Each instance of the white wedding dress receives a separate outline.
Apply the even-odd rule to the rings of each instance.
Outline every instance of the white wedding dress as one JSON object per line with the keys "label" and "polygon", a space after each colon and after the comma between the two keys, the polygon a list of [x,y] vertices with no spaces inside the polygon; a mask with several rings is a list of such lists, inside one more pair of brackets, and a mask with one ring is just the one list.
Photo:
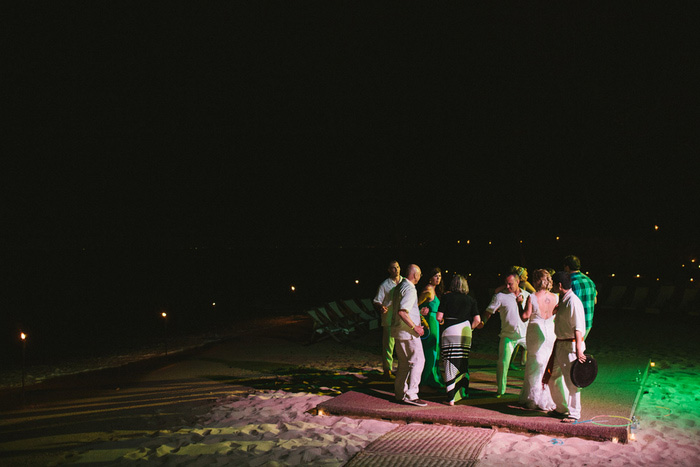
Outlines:
{"label": "white wedding dress", "polygon": [[546,411],[554,410],[556,405],[552,399],[549,387],[542,384],[542,379],[556,339],[554,331],[554,317],[544,319],[540,317],[536,294],[530,294],[533,311],[528,323],[526,340],[528,353],[525,370],[523,386],[519,397],[520,403],[531,409],[540,409]]}

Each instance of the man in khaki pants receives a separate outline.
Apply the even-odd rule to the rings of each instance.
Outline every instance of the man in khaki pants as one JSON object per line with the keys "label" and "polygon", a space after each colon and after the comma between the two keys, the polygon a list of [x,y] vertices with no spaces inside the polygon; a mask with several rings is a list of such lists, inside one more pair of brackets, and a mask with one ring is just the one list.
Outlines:
{"label": "man in khaki pants", "polygon": [[425,360],[422,344],[420,337],[424,334],[424,330],[420,323],[421,316],[418,306],[418,298],[415,286],[421,278],[421,271],[419,267],[413,264],[408,266],[408,272],[406,276],[394,290],[393,306],[395,311],[391,328],[394,339],[398,365],[395,382],[395,396],[398,401],[412,405],[425,406],[428,404],[417,397]]}

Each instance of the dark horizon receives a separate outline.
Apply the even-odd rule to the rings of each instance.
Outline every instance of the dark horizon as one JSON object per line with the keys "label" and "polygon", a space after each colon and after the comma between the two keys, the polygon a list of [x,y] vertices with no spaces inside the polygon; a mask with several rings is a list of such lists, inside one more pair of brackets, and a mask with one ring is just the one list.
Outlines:
{"label": "dark horizon", "polygon": [[[4,157],[0,239],[4,296],[13,327],[26,320],[109,328],[117,311],[141,320],[161,303],[173,302],[190,314],[205,310],[213,295],[225,296],[231,311],[240,293],[255,307],[325,301],[330,293],[371,295],[390,258],[482,274],[485,289],[507,266],[556,267],[566,254],[577,254],[594,274],[621,278],[690,284],[686,263],[700,256],[697,232],[700,108],[697,24],[689,6],[500,5],[433,7],[400,10],[374,5],[307,2],[268,4],[127,3],[121,2],[25,4],[0,18],[7,43],[1,84],[4,112],[10,121],[1,144]],[[289,285],[300,280],[298,295],[290,298]]]}
{"label": "dark horizon", "polygon": [[695,21],[683,4],[647,8],[606,5],[604,10],[578,5],[540,7],[512,5],[395,11],[377,6],[309,3],[248,6],[236,3],[202,5],[174,2],[147,5],[127,3],[29,5],[2,19],[8,40],[2,91],[11,123],[3,144],[6,161],[0,248],[82,248],[139,245],[150,248],[206,245],[389,244],[401,241],[448,243],[459,238],[512,231],[512,237],[564,235],[637,237],[659,224],[666,236],[692,240],[700,194],[697,187],[700,111]]}

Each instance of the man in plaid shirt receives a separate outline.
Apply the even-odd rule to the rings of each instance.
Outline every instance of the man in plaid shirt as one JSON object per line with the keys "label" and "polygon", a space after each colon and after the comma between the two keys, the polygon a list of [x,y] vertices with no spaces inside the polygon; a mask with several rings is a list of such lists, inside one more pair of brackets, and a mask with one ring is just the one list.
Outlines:
{"label": "man in plaid shirt", "polygon": [[587,276],[580,271],[581,264],[579,258],[573,255],[569,255],[564,260],[564,270],[569,273],[571,278],[571,287],[576,296],[580,299],[584,307],[586,331],[584,337],[584,341],[587,336],[592,326],[594,311],[594,307],[597,301],[597,291],[594,282]]}

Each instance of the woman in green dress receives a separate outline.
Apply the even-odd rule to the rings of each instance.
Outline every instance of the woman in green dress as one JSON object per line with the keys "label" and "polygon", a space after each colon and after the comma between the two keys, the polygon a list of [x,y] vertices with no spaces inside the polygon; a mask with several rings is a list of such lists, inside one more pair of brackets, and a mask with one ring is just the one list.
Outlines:
{"label": "woman in green dress", "polygon": [[422,339],[423,349],[425,357],[425,365],[422,373],[421,384],[427,386],[438,389],[445,387],[438,364],[439,351],[440,347],[439,338],[440,327],[436,318],[436,314],[439,307],[443,289],[442,277],[440,268],[434,268],[430,273],[429,278],[429,282],[425,287],[418,298],[418,302],[424,322],[423,324],[427,331]]}

